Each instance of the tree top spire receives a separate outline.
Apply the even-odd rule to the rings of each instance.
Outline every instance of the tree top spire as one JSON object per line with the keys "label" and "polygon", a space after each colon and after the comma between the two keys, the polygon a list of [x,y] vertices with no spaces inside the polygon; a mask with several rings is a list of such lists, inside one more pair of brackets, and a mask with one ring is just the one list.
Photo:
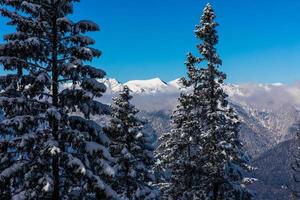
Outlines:
{"label": "tree top spire", "polygon": [[203,11],[203,14],[201,18],[201,23],[209,23],[213,22],[216,16],[215,15],[214,9],[213,8],[211,4],[209,2],[205,7]]}

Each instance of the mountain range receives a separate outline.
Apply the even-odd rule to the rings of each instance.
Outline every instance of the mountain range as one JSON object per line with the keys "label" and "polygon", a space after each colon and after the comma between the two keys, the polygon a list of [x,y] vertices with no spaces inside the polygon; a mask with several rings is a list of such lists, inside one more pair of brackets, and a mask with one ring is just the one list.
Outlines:
{"label": "mountain range", "polygon": [[[224,90],[228,95],[228,99],[230,103],[236,110],[242,123],[240,132],[241,138],[244,144],[244,149],[252,159],[254,166],[258,168],[252,175],[260,180],[251,187],[257,194],[257,199],[261,200],[278,199],[290,199],[289,192],[284,185],[293,183],[291,179],[293,172],[290,167],[294,159],[290,157],[295,148],[295,136],[294,125],[300,121],[300,83],[296,83],[289,85],[278,83],[272,84],[225,84],[222,86]],[[107,93],[100,99],[105,103],[110,103],[112,98],[126,86],[131,90],[134,97],[133,102],[141,111],[140,116],[146,119],[149,123],[147,129],[158,136],[162,133],[170,130],[172,126],[170,117],[176,105],[180,92],[185,90],[180,83],[180,79],[168,82],[166,82],[158,78],[147,80],[133,80],[125,83],[121,83],[115,79],[107,78],[98,81],[103,82],[107,88]]]}
{"label": "mountain range", "polygon": [[[288,130],[292,125],[300,120],[300,83],[296,83],[291,85],[287,85],[279,83],[272,84],[227,84],[223,85],[223,88],[228,95],[230,103],[235,107],[239,114],[241,119],[247,126],[246,128],[266,138],[262,140],[270,140],[269,142],[271,146],[290,139],[293,137]],[[135,80],[129,81],[123,84],[116,80],[117,79],[106,79],[98,80],[105,84],[107,88],[107,92],[104,97],[104,101],[109,102],[112,96],[121,91],[123,86],[127,85],[132,92],[134,97],[134,102],[139,109],[148,112],[160,112],[171,113],[177,103],[177,99],[181,91],[185,90],[180,83],[180,79],[168,82],[163,81],[158,78],[147,80]]]}

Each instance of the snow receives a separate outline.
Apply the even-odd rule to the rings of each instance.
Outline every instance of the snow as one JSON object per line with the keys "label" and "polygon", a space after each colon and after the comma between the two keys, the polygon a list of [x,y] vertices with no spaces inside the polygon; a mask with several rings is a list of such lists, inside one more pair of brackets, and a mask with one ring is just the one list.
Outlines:
{"label": "snow", "polygon": [[[101,79],[97,79],[98,83],[103,83],[106,87],[106,94],[112,95],[118,93],[122,91],[125,85],[128,86],[132,93],[136,95],[144,95],[167,94],[171,95],[175,94],[179,94],[179,92],[185,90],[181,85],[180,78],[174,80],[166,83],[166,82],[158,78],[147,80],[131,80],[124,84],[115,79],[111,78],[103,78]],[[285,85],[281,83],[271,83],[269,84],[227,84],[221,85],[225,92],[233,101],[237,102],[241,102],[241,99],[249,99],[255,97],[259,94],[259,98],[267,98],[278,93],[282,93],[283,94],[288,93],[291,98],[285,98],[288,99],[294,98],[300,105],[300,95],[299,95],[300,88],[297,84],[291,85]],[[64,89],[72,87],[72,83],[66,83],[61,87]],[[80,88],[78,85],[76,88]]]}
{"label": "snow", "polygon": [[29,45],[37,46],[41,44],[40,43],[39,38],[35,37],[31,37],[33,38],[29,38],[24,41],[26,43]]}
{"label": "snow", "polygon": [[47,181],[46,185],[43,187],[42,191],[47,192],[49,191],[50,187],[50,183]]}
{"label": "snow", "polygon": [[[131,80],[123,84],[117,80],[112,78],[106,78],[102,79],[98,79],[99,82],[104,83],[107,89],[107,93],[111,94],[118,93],[126,86],[130,89],[132,93],[139,95],[149,95],[165,93],[166,94],[171,94],[178,93],[186,89],[182,87],[180,80],[182,78],[178,78],[174,80],[167,82],[164,81],[159,78],[155,78],[147,80]],[[236,98],[243,98],[250,97],[255,94],[259,92],[269,92],[273,91],[277,89],[285,90],[286,85],[279,83],[272,83],[268,84],[240,84],[242,85],[234,84],[225,84],[221,86],[227,94],[231,97]]]}
{"label": "snow", "polygon": [[28,199],[26,197],[26,193],[27,192],[23,191],[17,194],[12,197],[12,200],[23,200]]}
{"label": "snow", "polygon": [[104,173],[109,176],[112,177],[114,177],[116,173],[115,169],[108,164],[109,163],[103,162],[103,165],[102,165]]}
{"label": "snow", "polygon": [[1,96],[3,97],[0,97],[0,105],[4,105],[2,104],[6,103],[10,105],[12,105],[21,104],[25,102],[24,98],[20,97],[15,98],[5,97]]}
{"label": "snow", "polygon": [[129,152],[127,148],[124,147],[121,152],[123,154],[125,158],[129,159],[133,158],[133,155]]}
{"label": "snow", "polygon": [[98,25],[92,21],[88,20],[82,20],[78,22],[75,26],[75,32],[83,32],[83,33],[89,30],[92,31],[98,31],[100,29]]}
{"label": "snow", "polygon": [[23,1],[21,5],[23,7],[28,10],[32,11],[33,12],[38,12],[38,11],[41,7],[41,6],[36,4],[30,3],[27,1]]}
{"label": "snow", "polygon": [[137,139],[142,137],[143,135],[143,133],[142,132],[138,132],[138,134],[134,137]]}
{"label": "snow", "polygon": [[74,43],[78,43],[82,44],[91,45],[95,44],[96,41],[93,39],[87,36],[81,35],[77,34],[79,35],[75,35],[71,37],[71,39]]}
{"label": "snow", "polygon": [[99,82],[96,80],[92,78],[87,78],[82,81],[82,87],[89,91],[96,92],[105,92],[106,88],[104,84]]}
{"label": "snow", "polygon": [[0,181],[2,181],[4,179],[10,178],[11,176],[21,170],[22,170],[22,169],[25,165],[27,163],[22,163],[22,162],[20,163],[16,163],[11,166],[8,168],[7,168],[0,173]]}
{"label": "snow", "polygon": [[124,85],[128,86],[131,91],[135,93],[142,93],[146,92],[149,93],[153,93],[165,90],[168,86],[168,84],[163,81],[159,78],[153,78],[155,79],[145,80],[138,80],[130,81],[124,84]]}
{"label": "snow", "polygon": [[50,108],[47,110],[47,114],[48,116],[53,118],[59,121],[61,120],[61,115],[59,111],[56,109],[54,108]]}
{"label": "snow", "polygon": [[245,97],[247,94],[246,95],[242,89],[241,89],[239,85],[231,84],[226,84],[222,86],[223,89],[226,94],[232,97],[236,96],[241,97]]}
{"label": "snow", "polygon": [[45,82],[49,80],[49,77],[47,73],[40,73],[37,77],[36,79],[38,79],[36,80],[42,83],[47,83]]}
{"label": "snow", "polygon": [[57,19],[57,25],[58,23],[61,27],[65,27],[63,29],[66,31],[70,31],[73,24],[73,22],[67,18],[66,17],[62,17],[62,18]]}
{"label": "snow", "polygon": [[105,78],[101,79],[96,80],[102,83],[106,86],[107,90],[106,92],[111,93],[117,92],[118,93],[122,91],[124,87],[124,85],[117,80],[112,78]]}
{"label": "snow", "polygon": [[102,145],[99,144],[95,142],[86,142],[86,147],[85,147],[87,152],[91,155],[93,155],[95,153],[100,153],[98,152],[102,153],[102,154],[107,160],[112,161],[113,161],[113,159],[110,154],[107,148]]}
{"label": "snow", "polygon": [[25,134],[20,137],[21,139],[21,141],[18,146],[22,148],[23,147],[25,147],[28,143],[28,141],[31,141],[35,139],[36,138],[36,134],[32,133],[28,134]]}
{"label": "snow", "polygon": [[102,132],[102,127],[98,124],[95,122],[91,120],[87,120],[79,116],[72,116],[68,118],[70,119],[69,120],[73,125],[77,125],[78,127],[76,128],[80,130],[82,129],[86,131],[87,129],[92,135],[91,131],[92,133],[97,135],[103,144],[109,144],[110,142],[109,138]]}
{"label": "snow", "polygon": [[10,126],[15,125],[15,126],[18,130],[22,130],[25,126],[26,128],[26,123],[30,121],[30,122],[34,121],[34,117],[30,116],[17,116],[15,117],[10,119],[6,119],[1,122],[1,124],[5,125],[6,126]]}
{"label": "snow", "polygon": [[[0,151],[1,166],[0,171],[0,198],[17,200],[50,198],[57,189],[58,199],[72,198],[79,194],[83,196],[87,193],[93,197],[100,189],[105,191],[107,197],[117,197],[116,192],[102,180],[109,181],[103,175],[114,175],[114,169],[110,164],[114,161],[109,152],[108,147],[110,140],[102,130],[103,126],[96,122],[96,115],[108,114],[110,110],[108,106],[96,101],[95,97],[101,97],[106,88],[104,84],[97,81],[96,78],[102,78],[106,75],[103,70],[84,64],[101,55],[100,51],[89,46],[94,44],[95,40],[84,34],[88,32],[99,30],[99,26],[94,22],[87,20],[82,20],[75,24],[67,16],[73,12],[73,1],[30,1],[8,0],[1,2],[1,12],[3,16],[8,18],[8,25],[14,26],[17,32],[5,36],[6,40],[0,46],[0,63],[4,69],[10,71],[4,76],[0,77],[1,89],[0,105],[2,109],[1,122]],[[66,89],[62,91],[61,84],[66,82],[77,84],[75,88],[68,84]],[[54,30],[59,37],[58,41],[53,41],[53,34],[48,35]],[[55,54],[53,45],[63,50]],[[59,69],[55,69],[54,60],[59,63]],[[62,3],[56,8],[50,5],[54,3]],[[67,183],[64,187],[60,188],[58,183]],[[72,118],[71,114],[77,114],[77,118]],[[91,116],[94,120],[89,120]],[[85,152],[85,142],[87,143]]]}
{"label": "snow", "polygon": [[83,174],[83,175],[86,174],[87,171],[83,163],[77,158],[70,155],[69,157],[68,166],[72,167],[76,167],[76,168],[75,172]]}
{"label": "snow", "polygon": [[251,184],[258,181],[259,180],[255,178],[251,178],[245,177],[247,178],[243,178],[242,182],[247,185]]}
{"label": "snow", "polygon": [[75,51],[80,54],[83,55],[88,59],[92,59],[93,57],[93,52],[90,48],[84,47],[77,47],[73,49],[75,50]]}
{"label": "snow", "polygon": [[168,85],[173,87],[177,89],[178,89],[182,88],[181,79],[182,78],[178,78],[172,81],[168,82]]}
{"label": "snow", "polygon": [[58,154],[62,151],[57,147],[53,146],[54,147],[50,147],[49,150],[50,154],[53,156]]}

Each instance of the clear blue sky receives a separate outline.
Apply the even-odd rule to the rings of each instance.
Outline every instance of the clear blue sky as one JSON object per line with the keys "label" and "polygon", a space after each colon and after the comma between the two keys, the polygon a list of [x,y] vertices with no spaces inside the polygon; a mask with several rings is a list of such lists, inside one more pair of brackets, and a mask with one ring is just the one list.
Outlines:
{"label": "clear blue sky", "polygon": [[[219,29],[220,40],[218,50],[224,64],[222,68],[228,75],[228,82],[235,83],[258,82],[277,82],[290,83],[300,79],[300,0],[214,0],[210,1],[202,0],[83,0],[76,6],[74,19],[85,18],[95,20],[101,27],[101,31],[93,35],[97,41],[96,47],[103,51],[103,55],[99,60],[95,60],[94,65],[105,69],[110,77],[114,77],[123,82],[132,79],[144,79],[159,77],[167,81],[185,75],[185,68],[184,63],[186,53],[190,51],[195,52],[196,40],[193,33],[194,26],[198,23],[204,5],[209,1],[213,6],[217,15],[217,20],[220,25]],[[2,27],[0,31],[1,35],[8,30],[5,26],[2,18],[0,22]]]}

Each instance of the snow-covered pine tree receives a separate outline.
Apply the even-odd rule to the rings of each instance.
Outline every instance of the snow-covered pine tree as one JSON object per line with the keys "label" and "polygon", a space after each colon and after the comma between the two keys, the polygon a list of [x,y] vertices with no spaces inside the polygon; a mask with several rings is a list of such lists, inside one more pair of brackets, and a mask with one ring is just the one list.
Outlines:
{"label": "snow-covered pine tree", "polygon": [[[163,134],[161,138],[162,143],[158,148],[157,153],[159,167],[169,171],[171,174],[167,183],[162,184],[163,199],[172,200],[189,200],[193,199],[206,200],[241,200],[250,199],[251,195],[243,185],[243,169],[249,169],[248,161],[241,149],[241,143],[239,139],[239,120],[234,110],[228,105],[227,96],[221,87],[224,82],[225,74],[219,71],[218,68],[222,63],[216,51],[215,45],[218,43],[218,38],[216,28],[218,24],[214,21],[215,15],[210,3],[205,8],[199,25],[197,25],[195,31],[196,37],[202,41],[197,47],[201,57],[196,57],[189,53],[187,57],[186,65],[188,71],[187,78],[182,78],[183,87],[188,88],[187,92],[183,92],[179,99],[179,104],[172,117],[173,121],[174,127],[170,133]],[[197,66],[200,64],[207,66],[205,67]]]}
{"label": "snow-covered pine tree", "polygon": [[110,145],[112,155],[116,160],[115,166],[116,176],[115,183],[113,188],[120,194],[122,198],[133,200],[153,200],[158,199],[158,190],[154,186],[154,176],[153,172],[154,162],[154,150],[152,136],[142,131],[144,123],[135,116],[139,111],[129,102],[132,98],[130,91],[126,85],[122,92],[115,98],[114,98],[111,106],[112,110],[112,118],[110,122],[110,126],[105,129],[112,139],[111,146]]}
{"label": "snow-covered pine tree", "polygon": [[[101,52],[91,47],[96,42],[84,33],[100,30],[98,25],[91,21],[85,20],[74,22],[66,17],[73,13],[73,4],[80,0],[1,0],[1,14],[9,19],[8,25],[12,25],[16,28],[15,32],[4,36],[5,43],[0,45],[0,63],[9,74],[0,78],[1,87],[0,106],[7,118],[0,123],[0,193],[1,199],[51,199],[55,200],[66,199],[112,199],[118,196],[105,181],[106,177],[112,176],[114,172],[110,164],[113,160],[108,150],[109,140],[98,124],[89,119],[89,115],[99,115],[109,112],[108,107],[96,101],[93,97],[100,97],[105,90],[105,86],[94,79],[105,77],[105,72],[101,70],[85,64],[85,61],[92,61],[94,57],[99,57]],[[74,85],[66,88],[61,85],[67,82]]]}

